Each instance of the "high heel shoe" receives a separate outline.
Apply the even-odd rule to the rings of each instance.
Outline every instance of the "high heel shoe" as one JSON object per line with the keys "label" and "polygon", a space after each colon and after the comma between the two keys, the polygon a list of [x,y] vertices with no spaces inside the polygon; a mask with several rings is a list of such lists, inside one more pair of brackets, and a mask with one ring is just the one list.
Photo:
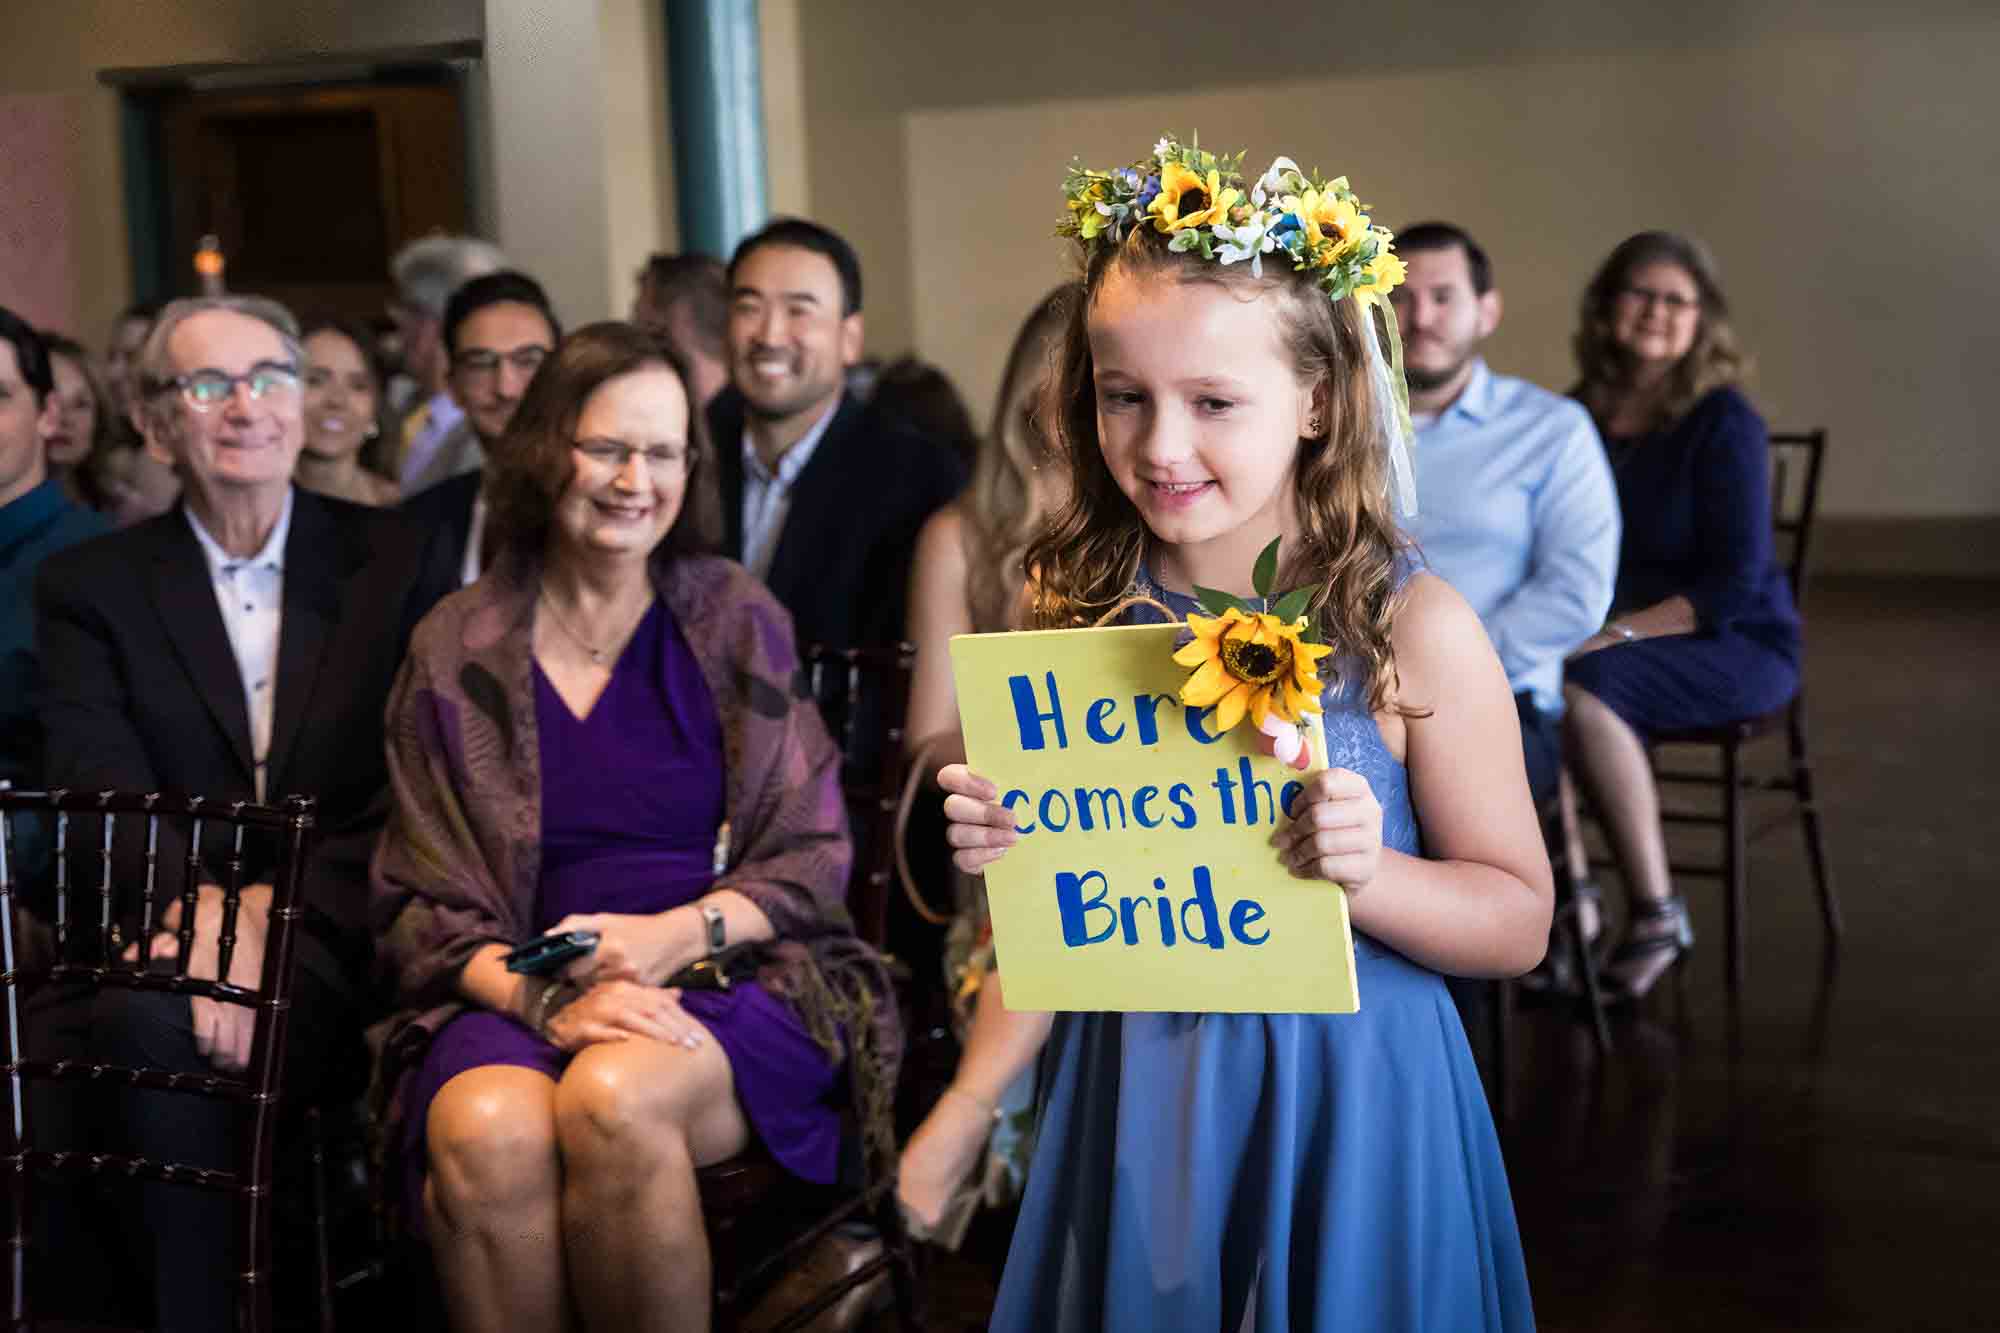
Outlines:
{"label": "high heel shoe", "polygon": [[982,1201],[985,1191],[985,1172],[981,1168],[986,1159],[993,1128],[1003,1115],[999,1108],[970,1093],[956,1087],[947,1087],[943,1097],[957,1097],[978,1107],[987,1120],[987,1131],[981,1138],[966,1171],[947,1196],[935,1220],[927,1222],[916,1215],[898,1196],[898,1203],[906,1233],[915,1241],[955,1252],[960,1248]]}
{"label": "high heel shoe", "polygon": [[[1693,947],[1695,939],[1685,898],[1675,895],[1633,911],[1627,923],[1625,937],[1599,973],[1607,1000],[1633,1003],[1645,996],[1662,976],[1681,967]],[[1672,955],[1660,966],[1652,962],[1662,954]]]}

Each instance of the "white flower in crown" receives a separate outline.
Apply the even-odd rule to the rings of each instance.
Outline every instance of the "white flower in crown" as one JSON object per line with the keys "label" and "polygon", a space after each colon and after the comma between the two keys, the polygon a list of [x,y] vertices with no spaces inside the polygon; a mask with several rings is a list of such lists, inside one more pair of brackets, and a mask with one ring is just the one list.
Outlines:
{"label": "white flower in crown", "polygon": [[1162,137],[1154,147],[1154,157],[1159,160],[1164,160],[1166,156],[1174,146],[1173,140],[1168,137]]}
{"label": "white flower in crown", "polygon": [[1214,250],[1217,258],[1224,266],[1249,258],[1253,275],[1261,278],[1261,256],[1276,249],[1277,241],[1268,231],[1280,220],[1278,216],[1261,211],[1254,213],[1241,225],[1214,224],[1211,228],[1214,238],[1223,243]]}
{"label": "white flower in crown", "polygon": [[1289,172],[1297,175],[1299,170],[1295,162],[1287,156],[1278,156],[1253,188],[1250,195],[1252,204],[1261,209],[1269,198],[1276,196],[1285,188],[1284,173]]}

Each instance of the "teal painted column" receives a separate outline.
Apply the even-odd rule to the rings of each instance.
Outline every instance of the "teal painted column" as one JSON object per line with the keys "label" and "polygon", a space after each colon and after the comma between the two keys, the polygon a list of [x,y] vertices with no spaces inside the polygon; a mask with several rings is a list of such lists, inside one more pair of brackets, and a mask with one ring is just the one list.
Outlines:
{"label": "teal painted column", "polygon": [[735,244],[763,224],[768,216],[757,0],[664,0],[677,201],[682,250],[704,252],[727,258]]}
{"label": "teal painted column", "polygon": [[178,294],[171,285],[166,233],[169,207],[158,113],[153,103],[130,92],[119,93],[121,152],[128,249],[132,274],[132,301],[161,301]]}

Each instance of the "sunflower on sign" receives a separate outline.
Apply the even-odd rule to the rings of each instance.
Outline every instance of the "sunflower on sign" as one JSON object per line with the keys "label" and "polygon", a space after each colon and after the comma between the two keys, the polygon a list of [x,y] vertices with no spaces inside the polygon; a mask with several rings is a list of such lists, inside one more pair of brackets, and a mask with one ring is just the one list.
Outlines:
{"label": "sunflower on sign", "polygon": [[1195,669],[1180,689],[1180,701],[1187,707],[1213,707],[1215,730],[1226,732],[1248,715],[1254,725],[1278,742],[1279,757],[1288,761],[1297,754],[1298,725],[1307,714],[1321,713],[1319,663],[1333,648],[1316,641],[1306,614],[1313,590],[1306,586],[1273,598],[1280,542],[1276,539],[1260,554],[1253,571],[1253,585],[1267,609],[1259,610],[1231,594],[1197,586],[1197,598],[1209,615],[1189,613],[1186,624],[1192,636],[1173,656],[1177,664]]}

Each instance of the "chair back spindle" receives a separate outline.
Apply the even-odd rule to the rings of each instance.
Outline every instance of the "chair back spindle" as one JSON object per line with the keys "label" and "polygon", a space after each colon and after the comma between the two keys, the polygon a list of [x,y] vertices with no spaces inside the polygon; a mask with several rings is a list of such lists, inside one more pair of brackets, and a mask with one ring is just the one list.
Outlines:
{"label": "chair back spindle", "polygon": [[1828,433],[1823,427],[1805,431],[1772,433],[1769,437],[1772,516],[1778,558],[1783,565],[1795,605],[1802,605],[1804,582],[1812,540],[1820,481]]}

